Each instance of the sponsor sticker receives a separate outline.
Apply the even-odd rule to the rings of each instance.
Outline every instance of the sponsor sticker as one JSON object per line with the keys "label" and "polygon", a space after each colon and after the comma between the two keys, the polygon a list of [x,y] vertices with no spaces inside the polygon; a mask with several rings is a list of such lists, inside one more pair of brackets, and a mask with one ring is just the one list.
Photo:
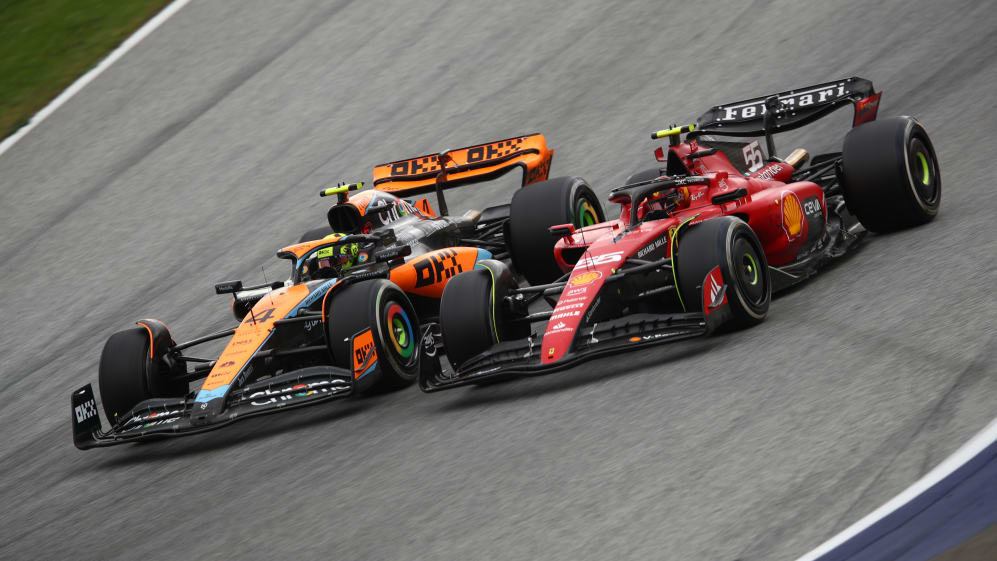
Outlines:
{"label": "sponsor sticker", "polygon": [[802,233],[805,216],[802,206],[799,199],[796,194],[791,191],[784,191],[782,195],[781,213],[782,215],[782,227],[787,237],[788,241],[792,241],[798,238]]}
{"label": "sponsor sticker", "polygon": [[[804,91],[789,93],[779,97],[778,101],[782,109],[805,108],[816,103],[826,103],[848,95],[851,91],[847,89],[845,81],[823,85]],[[767,111],[764,100],[760,100],[723,107],[723,115],[718,119],[722,121],[761,118]]]}
{"label": "sponsor sticker", "polygon": [[581,311],[575,310],[573,311],[569,311],[561,313],[556,313],[551,316],[550,320],[560,319],[568,317],[575,317],[581,315]]}
{"label": "sponsor sticker", "polygon": [[134,426],[128,428],[122,431],[122,433],[127,432],[144,429],[152,427],[157,426],[175,423],[179,420],[179,417],[172,417],[174,418],[163,419],[157,420],[142,424],[138,424]]}
{"label": "sponsor sticker", "polygon": [[767,167],[760,173],[756,177],[756,179],[765,180],[772,180],[777,174],[781,172],[783,168],[782,168],[781,164],[773,163]]}
{"label": "sponsor sticker", "polygon": [[357,379],[362,375],[365,370],[376,361],[376,353],[372,331],[368,329],[353,337],[353,365],[354,375]]}
{"label": "sponsor sticker", "polygon": [[656,249],[668,244],[669,237],[666,235],[662,235],[647,245],[637,251],[636,257],[639,259],[649,254]]}
{"label": "sponsor sticker", "polygon": [[591,271],[582,273],[571,278],[568,285],[575,287],[588,285],[603,277],[602,273],[598,271]]}
{"label": "sponsor sticker", "polygon": [[659,332],[646,335],[639,336],[635,336],[628,339],[628,341],[632,343],[636,343],[652,341],[665,338],[676,334],[674,333]]}
{"label": "sponsor sticker", "polygon": [[[304,384],[298,384],[278,389],[267,389],[252,393],[249,397],[254,400],[250,402],[252,406],[262,406],[280,402],[290,401],[299,398],[328,393],[339,388],[337,387],[331,387],[334,383],[328,380],[320,380]],[[266,398],[261,400],[258,401],[259,398]]]}
{"label": "sponsor sticker", "polygon": [[73,408],[77,422],[80,423],[97,415],[97,412],[94,399],[91,399]]}
{"label": "sponsor sticker", "polygon": [[559,322],[551,326],[550,326],[549,330],[545,332],[545,336],[560,333],[570,332],[574,331],[574,328],[569,326],[562,321]]}
{"label": "sponsor sticker", "polygon": [[140,415],[132,417],[128,422],[131,423],[141,423],[162,417],[173,416],[177,416],[183,413],[183,409],[176,409],[174,410],[165,410],[160,412],[156,412],[145,415]]}
{"label": "sponsor sticker", "polygon": [[717,309],[727,303],[727,297],[721,270],[718,265],[708,273],[704,279],[703,284],[703,305],[704,315],[709,315],[712,311]]}
{"label": "sponsor sticker", "polygon": [[822,215],[823,213],[819,199],[815,196],[810,197],[803,201],[803,209],[807,216],[811,216]]}

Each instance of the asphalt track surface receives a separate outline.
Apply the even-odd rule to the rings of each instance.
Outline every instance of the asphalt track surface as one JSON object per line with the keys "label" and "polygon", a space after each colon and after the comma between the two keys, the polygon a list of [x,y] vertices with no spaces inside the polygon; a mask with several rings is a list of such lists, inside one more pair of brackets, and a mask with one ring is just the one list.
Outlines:
{"label": "asphalt track surface", "polygon": [[[997,414],[994,187],[992,134],[997,127],[997,15],[985,2],[570,3],[192,2],[0,159],[0,311],[0,428],[0,558],[628,559],[749,560],[796,558],[899,492],[960,445]],[[319,187],[340,180],[368,179],[374,163],[540,130],[557,151],[551,175],[582,175],[603,195],[632,171],[652,165],[650,131],[695,119],[707,106],[851,75],[868,77],[885,92],[879,115],[911,114],[920,117],[936,143],[944,179],[943,209],[937,221],[916,230],[870,238],[860,251],[806,285],[774,300],[769,321],[752,330],[609,358],[542,378],[424,396],[414,388],[384,396],[340,402],[243,422],[204,436],[81,452],[70,444],[69,392],[95,378],[100,349],[106,337],[141,317],[162,317],[182,339],[231,325],[227,299],[213,295],[212,283],[231,278],[259,281],[285,278],[273,251],[322,222],[327,202],[315,196]],[[834,150],[850,118],[844,111],[830,123],[778,140],[783,149]],[[455,211],[508,201],[507,184],[467,188],[449,198]]]}

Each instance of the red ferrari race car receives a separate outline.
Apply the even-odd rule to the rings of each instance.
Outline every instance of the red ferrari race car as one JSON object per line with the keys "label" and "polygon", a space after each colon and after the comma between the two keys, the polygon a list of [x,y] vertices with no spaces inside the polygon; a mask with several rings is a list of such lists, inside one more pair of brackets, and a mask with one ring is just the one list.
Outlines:
{"label": "red ferrari race car", "polygon": [[[534,239],[533,231],[568,221],[582,227],[605,219],[598,200],[588,186],[577,182],[562,183],[542,210],[525,205],[517,194],[546,179],[553,153],[538,133],[375,166],[373,189],[359,191],[362,182],[322,190],[321,196],[337,195],[338,202],[328,210],[328,226],[306,232],[299,243],[278,250],[277,257],[290,261],[290,279],[251,287],[234,280],[216,285],[218,294],[233,294],[232,309],[238,326],[177,344],[164,323],[149,318],[111,336],[103,348],[98,374],[101,403],[111,427],[102,428],[92,385],[88,384],[72,393],[74,444],[81,449],[210,430],[247,417],[381,389],[397,388],[413,383],[421,367],[423,352],[434,353],[439,335],[436,319],[444,287],[455,275],[484,261],[511,259],[522,276],[533,279],[556,267],[553,238]],[[447,212],[443,190],[491,179],[513,170],[522,170],[522,186],[510,203],[452,217]],[[192,347],[223,338],[229,343],[216,359],[187,355]],[[425,199],[408,201],[398,197],[436,192],[438,215]],[[201,380],[200,388],[190,392],[189,384]]]}
{"label": "red ferrari race car", "polygon": [[[579,229],[569,223],[549,230],[558,239],[553,253],[563,275],[545,284],[518,287],[504,264],[488,260],[452,279],[443,293],[440,312],[442,344],[434,369],[423,369],[419,387],[428,392],[501,377],[535,374],[566,367],[592,356],[712,333],[718,329],[754,326],[766,318],[772,293],[803,280],[854,246],[866,231],[885,232],[920,225],[933,219],[940,207],[941,183],[935,151],[924,127],[911,116],[875,120],[880,97],[869,80],[854,77],[711,108],[696,123],[653,133],[652,139],[669,138],[669,146],[654,151],[660,166],[633,174],[625,185],[611,190],[609,200],[620,205],[619,218]],[[803,126],[845,105],[854,105],[853,128],[845,135],[842,152],[810,156],[799,148],[783,158],[777,158],[773,135]],[[516,194],[541,209],[555,187],[548,181]],[[758,141],[736,142],[716,137],[763,137],[767,154]]]}

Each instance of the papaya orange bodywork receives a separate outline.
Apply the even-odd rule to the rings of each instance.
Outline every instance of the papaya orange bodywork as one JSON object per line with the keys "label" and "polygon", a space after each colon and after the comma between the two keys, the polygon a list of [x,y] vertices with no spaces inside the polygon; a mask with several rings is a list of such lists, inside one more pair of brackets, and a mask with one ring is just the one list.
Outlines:
{"label": "papaya orange bodywork", "polygon": [[262,298],[252,309],[251,313],[247,314],[218,359],[199,391],[212,390],[232,383],[235,378],[273,331],[275,321],[283,318],[311,292],[304,283],[279,289]]}
{"label": "papaya orange bodywork", "polygon": [[[523,185],[547,179],[554,150],[548,149],[543,134],[533,134],[452,150],[445,153],[451,161],[447,165],[446,183],[460,183],[481,176],[491,176],[517,166],[524,167]],[[423,192],[434,187],[441,169],[438,154],[433,154],[374,166],[373,185],[376,190],[399,194],[412,191]]]}
{"label": "papaya orange bodywork", "polygon": [[411,260],[406,263],[391,270],[389,279],[405,292],[427,297],[440,298],[447,282],[456,274],[473,269],[479,253],[478,249],[470,247],[456,247],[433,251]]}

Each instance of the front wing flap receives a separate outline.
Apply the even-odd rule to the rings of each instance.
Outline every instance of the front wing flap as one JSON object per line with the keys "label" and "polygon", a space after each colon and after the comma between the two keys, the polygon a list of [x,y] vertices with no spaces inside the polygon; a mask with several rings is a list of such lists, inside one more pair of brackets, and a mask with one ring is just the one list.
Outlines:
{"label": "front wing flap", "polygon": [[349,370],[331,366],[315,366],[293,371],[231,391],[221,414],[209,418],[206,424],[192,424],[191,417],[194,408],[208,405],[195,402],[193,396],[174,399],[152,399],[141,402],[105,432],[102,428],[92,387],[89,383],[72,393],[71,400],[74,443],[77,448],[83,449],[172,436],[188,435],[216,429],[240,419],[313,404],[349,396],[353,393],[353,375]]}
{"label": "front wing flap", "polygon": [[424,363],[419,379],[420,388],[427,393],[459,386],[513,377],[540,375],[571,367],[585,360],[646,346],[706,335],[713,329],[703,313],[678,313],[673,314],[637,314],[580,328],[571,351],[561,360],[552,364],[542,364],[540,337],[532,336],[524,340],[499,343],[483,353],[472,358],[455,370],[446,358],[444,349],[440,346],[432,353],[424,353]]}

